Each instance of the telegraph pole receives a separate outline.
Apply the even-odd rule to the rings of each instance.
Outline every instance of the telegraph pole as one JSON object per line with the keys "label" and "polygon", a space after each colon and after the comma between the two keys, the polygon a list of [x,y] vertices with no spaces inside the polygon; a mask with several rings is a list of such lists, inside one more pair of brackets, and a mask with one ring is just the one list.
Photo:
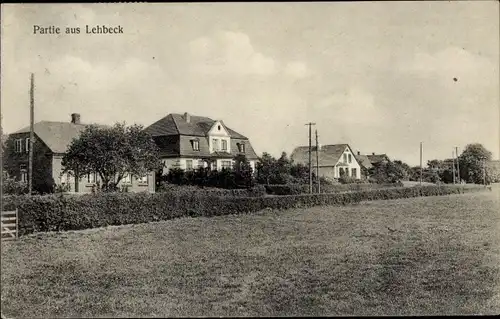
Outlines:
{"label": "telegraph pole", "polygon": [[34,75],[35,74],[31,73],[30,90],[30,127],[29,150],[29,166],[28,170],[29,184],[29,194],[31,197],[33,185],[33,162],[34,128]]}
{"label": "telegraph pole", "polygon": [[312,142],[311,138],[312,132],[312,126],[316,124],[310,122],[304,125],[310,126],[309,127],[309,190],[311,194],[312,192],[312,161],[311,146]]}
{"label": "telegraph pole", "polygon": [[422,161],[423,155],[422,157],[423,149],[423,144],[424,143],[420,142],[420,186],[422,186],[422,178],[423,172]]}
{"label": "telegraph pole", "polygon": [[452,158],[453,162],[452,166],[453,170],[452,168],[453,176],[453,182],[454,186],[456,184],[456,180],[455,165],[455,155],[453,151],[452,152]]}
{"label": "telegraph pole", "polygon": [[458,183],[461,184],[461,178],[460,171],[459,158],[458,151],[458,147],[455,148],[456,152],[455,153],[457,161],[457,171],[458,179]]}
{"label": "telegraph pole", "polygon": [[316,175],[318,191],[319,195],[321,193],[320,188],[320,183],[319,166],[319,150],[318,135],[317,130],[315,130],[316,140]]}

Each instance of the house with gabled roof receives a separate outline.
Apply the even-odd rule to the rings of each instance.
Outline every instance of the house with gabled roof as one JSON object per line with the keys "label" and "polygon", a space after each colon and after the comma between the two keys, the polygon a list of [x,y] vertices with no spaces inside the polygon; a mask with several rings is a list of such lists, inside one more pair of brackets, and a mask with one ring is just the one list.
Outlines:
{"label": "house with gabled roof", "polygon": [[[352,177],[356,179],[361,179],[361,167],[352,150],[348,144],[335,144],[333,145],[328,145],[318,146],[319,175],[331,179],[337,179],[343,176]],[[296,148],[295,148],[291,155],[293,162],[298,164],[309,165],[309,146],[301,146]],[[316,172],[317,165],[316,164],[316,147],[312,147],[312,164],[313,172]]]}
{"label": "house with gabled roof", "polygon": [[[45,185],[38,185],[40,189],[45,188],[49,191],[54,185],[63,185],[69,188],[69,192],[74,193],[89,193],[95,188],[100,179],[98,174],[90,174],[86,177],[80,179],[76,179],[69,173],[63,173],[62,160],[63,156],[73,139],[78,137],[88,124],[84,124],[80,122],[80,114],[74,113],[71,116],[71,121],[66,122],[44,121],[34,123],[34,154],[33,169],[34,183],[45,183]],[[10,176],[24,182],[28,182],[28,173],[30,138],[30,125],[13,133],[9,134],[9,140],[12,141],[6,145],[9,149],[9,159],[7,165],[7,170]],[[127,186],[132,191],[145,191],[154,192],[155,188],[155,176],[153,172],[142,178],[137,179],[129,175],[120,182],[118,186]]]}
{"label": "house with gabled roof", "polygon": [[195,169],[201,167],[209,167],[215,170],[220,170],[224,168],[232,168],[235,156],[240,154],[245,156],[249,161],[252,168],[255,171],[256,162],[258,158],[248,138],[241,134],[230,128],[221,120],[214,120],[208,117],[191,115],[187,112],[183,114],[169,114],[147,127],[145,131],[151,135],[158,146],[160,150],[160,156],[164,165],[163,173],[166,174],[172,168],[178,168],[186,170]]}
{"label": "house with gabled roof", "polygon": [[366,155],[370,162],[373,166],[377,165],[381,163],[386,163],[390,162],[390,161],[389,157],[385,154],[375,154],[374,152],[370,155]]}
{"label": "house with gabled roof", "polygon": [[373,166],[367,155],[363,155],[358,151],[356,155],[355,156],[357,160],[360,165],[361,169],[361,174],[362,178],[366,178],[369,177],[370,173],[370,171],[373,167]]}

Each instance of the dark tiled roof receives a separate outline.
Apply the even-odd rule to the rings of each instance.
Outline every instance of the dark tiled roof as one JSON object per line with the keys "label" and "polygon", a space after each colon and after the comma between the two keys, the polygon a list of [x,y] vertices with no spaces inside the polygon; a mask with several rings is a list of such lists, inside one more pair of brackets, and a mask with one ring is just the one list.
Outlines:
{"label": "dark tiled roof", "polygon": [[[81,132],[90,124],[75,124],[68,122],[62,122],[42,121],[34,124],[34,132],[49,148],[54,153],[64,153],[74,137],[78,137]],[[30,126],[26,127],[11,134],[30,133]],[[97,125],[101,127],[108,127],[103,125]]]}
{"label": "dark tiled roof", "polygon": [[373,166],[370,161],[367,155],[355,155],[356,158],[360,165],[367,169],[369,169],[373,167]]}
{"label": "dark tiled roof", "polygon": [[[174,113],[168,115],[147,127],[145,130],[153,136],[174,135],[178,135],[197,136],[204,137],[208,132],[216,121],[207,117],[190,115],[190,119],[189,123],[185,120],[183,115]],[[248,139],[246,137],[229,128],[221,121],[220,122],[228,132],[232,138]]]}
{"label": "dark tiled roof", "polygon": [[[333,166],[337,164],[341,156],[347,147],[349,148],[348,144],[336,144],[334,145],[325,145],[320,148],[319,155],[319,166]],[[301,146],[296,148],[295,148],[291,155],[291,159],[296,163],[308,164],[309,160],[309,146]],[[315,146],[312,150],[312,155],[313,165],[316,165],[316,151]]]}
{"label": "dark tiled roof", "polygon": [[377,154],[373,155],[367,155],[368,158],[372,165],[375,164],[379,163],[385,160],[385,161],[389,161],[389,159],[387,155],[385,154]]}

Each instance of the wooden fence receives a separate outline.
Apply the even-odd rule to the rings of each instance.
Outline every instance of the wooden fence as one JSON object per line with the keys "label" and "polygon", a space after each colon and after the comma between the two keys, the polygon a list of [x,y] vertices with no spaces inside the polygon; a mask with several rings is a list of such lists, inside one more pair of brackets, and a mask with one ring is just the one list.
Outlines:
{"label": "wooden fence", "polygon": [[14,240],[18,238],[18,211],[17,209],[14,211],[2,211],[1,214],[1,239],[2,241],[7,240]]}

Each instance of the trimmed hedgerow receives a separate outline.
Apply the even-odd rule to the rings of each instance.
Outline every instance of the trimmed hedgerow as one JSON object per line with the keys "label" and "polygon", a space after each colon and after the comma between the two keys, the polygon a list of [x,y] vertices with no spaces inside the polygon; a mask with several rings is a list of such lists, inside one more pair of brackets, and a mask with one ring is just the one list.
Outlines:
{"label": "trimmed hedgerow", "polygon": [[[352,183],[350,184],[328,184],[320,185],[321,193],[336,193],[354,191],[363,191],[377,189],[382,189],[394,187],[401,187],[401,185],[397,183],[378,184],[368,183]],[[289,195],[309,193],[309,185],[299,184],[278,184],[274,185],[265,185],[266,193],[273,195]],[[317,185],[313,185],[313,191],[317,193]]]}
{"label": "trimmed hedgerow", "polygon": [[19,208],[19,229],[21,235],[36,232],[76,230],[114,225],[132,224],[171,219],[184,216],[212,216],[249,213],[258,211],[266,208],[277,209],[287,209],[297,207],[308,207],[322,205],[339,205],[354,204],[366,200],[392,199],[453,194],[485,190],[481,187],[469,188],[446,186],[427,186],[423,187],[398,188],[329,194],[315,194],[257,197],[229,197],[201,195],[196,193],[176,196],[166,193],[106,193],[66,196],[59,195],[37,196],[14,196],[4,197],[4,210]]}
{"label": "trimmed hedgerow", "polygon": [[228,189],[209,187],[202,187],[198,186],[186,185],[181,186],[174,184],[164,183],[158,188],[157,192],[170,194],[176,196],[197,194],[198,195],[221,196],[248,197],[257,197],[266,195],[266,188],[262,185],[256,185],[251,188],[245,189]]}

